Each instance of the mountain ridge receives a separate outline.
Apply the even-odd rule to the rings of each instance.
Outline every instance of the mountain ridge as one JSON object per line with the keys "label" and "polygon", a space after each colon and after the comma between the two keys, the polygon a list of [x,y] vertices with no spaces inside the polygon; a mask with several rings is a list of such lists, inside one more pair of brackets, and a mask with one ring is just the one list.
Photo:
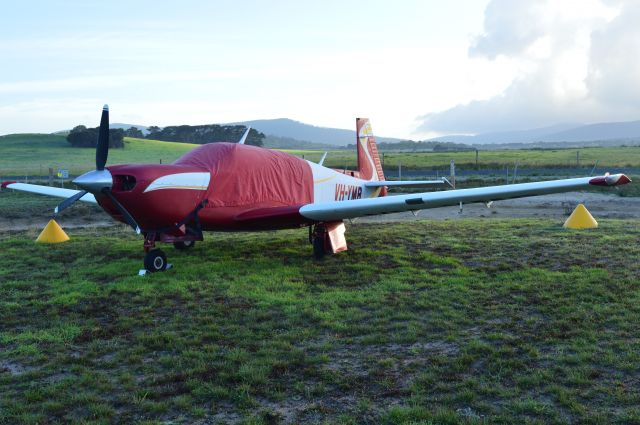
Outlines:
{"label": "mountain ridge", "polygon": [[[319,144],[339,146],[344,146],[356,143],[356,134],[355,130],[342,129],[327,127],[322,127],[304,123],[287,118],[280,118],[276,119],[265,119],[228,123],[230,125],[249,125],[263,133],[267,136],[273,136],[292,139]],[[404,139],[380,136],[376,136],[377,141],[390,143],[402,141]]]}
{"label": "mountain ridge", "polygon": [[640,120],[638,121],[610,122],[587,124],[574,124],[568,123],[526,130],[485,133],[474,135],[447,135],[428,139],[427,141],[452,142],[478,145],[507,143],[511,144],[540,142],[545,143],[610,141],[615,140],[640,139]]}
{"label": "mountain ridge", "polygon": [[[483,133],[475,135],[447,135],[423,140],[427,142],[449,142],[480,146],[492,144],[496,145],[501,144],[553,143],[608,142],[616,141],[623,142],[627,140],[640,141],[640,120],[636,121],[608,122],[590,124],[568,123],[563,123],[550,126],[525,130]],[[218,125],[247,125],[266,135],[265,146],[283,148],[320,148],[343,147],[356,143],[356,134],[354,130],[316,126],[285,118],[231,122]],[[125,128],[136,127],[148,135],[148,127],[143,125],[115,123],[110,128]],[[394,143],[406,140],[399,138],[375,136],[378,143]]]}

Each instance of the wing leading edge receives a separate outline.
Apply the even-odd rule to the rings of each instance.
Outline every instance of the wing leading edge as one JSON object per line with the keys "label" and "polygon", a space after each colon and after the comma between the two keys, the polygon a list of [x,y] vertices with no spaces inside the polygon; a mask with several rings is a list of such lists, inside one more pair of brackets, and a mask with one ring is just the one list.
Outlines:
{"label": "wing leading edge", "polygon": [[[39,194],[63,198],[69,198],[79,193],[79,190],[60,188],[22,183],[10,182],[4,182],[1,186],[9,189]],[[97,204],[94,195],[87,193],[78,200],[80,201],[90,203]]]}
{"label": "wing leading edge", "polygon": [[616,186],[629,183],[631,180],[623,174],[594,177],[589,177],[485,187],[422,193],[332,202],[309,204],[302,207],[299,212],[304,217],[318,221],[334,221],[362,216],[382,214],[457,205],[461,203],[475,203],[540,195],[583,189],[591,185],[600,186]]}

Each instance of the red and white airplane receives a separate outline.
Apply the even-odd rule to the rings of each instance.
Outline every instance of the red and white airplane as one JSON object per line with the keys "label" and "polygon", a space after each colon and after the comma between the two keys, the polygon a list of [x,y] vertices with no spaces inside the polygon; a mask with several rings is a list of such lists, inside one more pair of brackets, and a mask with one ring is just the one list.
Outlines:
{"label": "red and white airplane", "polygon": [[57,214],[78,200],[99,205],[115,219],[128,224],[138,233],[144,235],[145,269],[151,272],[161,271],[167,268],[166,254],[155,248],[157,242],[173,243],[177,249],[187,249],[203,239],[203,231],[250,231],[308,227],[314,254],[318,259],[328,252],[339,252],[347,249],[343,220],[356,217],[430,208],[531,196],[583,189],[589,186],[616,186],[630,183],[630,178],[621,174],[454,190],[409,194],[385,197],[387,187],[399,185],[430,185],[442,181],[385,181],[369,119],[357,118],[357,171],[335,170],[282,152],[243,144],[249,130],[238,143],[212,143],[195,148],[170,165],[140,164],[105,166],[108,154],[108,108],[105,104],[102,114],[96,153],[96,169],[80,176],[72,181],[83,190],[75,190],[12,182],[3,182],[2,187],[29,192],[67,198],[54,209]]}

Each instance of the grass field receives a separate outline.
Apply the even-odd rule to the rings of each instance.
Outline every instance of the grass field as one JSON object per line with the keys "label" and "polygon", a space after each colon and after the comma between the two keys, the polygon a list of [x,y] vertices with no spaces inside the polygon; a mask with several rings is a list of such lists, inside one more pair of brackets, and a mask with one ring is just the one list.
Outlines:
{"label": "grass field", "polygon": [[[598,168],[607,167],[618,168],[627,167],[640,168],[640,147],[608,147],[603,148],[528,150],[479,151],[478,169],[487,169],[502,168],[507,165],[512,168],[517,161],[521,168],[573,168],[577,166],[576,157],[576,151],[580,150],[580,165],[589,171],[598,160]],[[397,168],[400,163],[403,169],[447,169],[451,160],[455,161],[457,167],[467,169],[476,169],[475,156],[474,150],[466,152],[392,152],[384,154],[384,168]],[[330,151],[325,161],[325,165],[335,168],[349,168],[354,169],[356,165],[356,153],[351,151]],[[324,152],[306,151],[288,151],[289,152],[313,161],[319,160]]]}
{"label": "grass field", "polygon": [[638,221],[602,220],[597,231],[567,232],[556,221],[520,219],[508,220],[425,221],[381,226],[361,224],[348,225],[349,251],[317,263],[311,259],[305,230],[239,234],[214,234],[189,253],[169,251],[174,270],[140,279],[141,241],[119,227],[71,232],[72,241],[58,246],[34,245],[35,233],[0,234],[3,250],[0,266],[0,423],[99,422],[243,423],[247,424],[314,423],[452,424],[457,423],[640,423],[640,227]]}
{"label": "grass field", "polygon": [[[71,147],[62,136],[35,134],[18,135],[0,136],[0,176],[48,175],[48,167],[52,167],[56,173],[59,168],[69,169],[74,176],[95,168],[95,153],[93,149]],[[576,168],[576,149],[555,149],[553,150],[523,150],[483,151],[479,153],[478,169],[501,169],[505,166],[513,167],[517,161],[520,168]],[[111,149],[108,164],[135,163],[170,163],[197,145],[139,139],[125,138],[125,149]],[[429,170],[433,169],[448,170],[450,160],[455,159],[458,169],[475,169],[475,152],[454,152],[440,153],[384,153],[384,167],[396,169],[400,163],[405,170]],[[580,164],[584,172],[576,170],[578,174],[587,174],[597,160],[599,169],[607,168],[640,167],[640,147],[611,147],[609,148],[590,148],[580,149]],[[356,166],[356,152],[342,150],[329,152],[325,162],[326,166],[337,168],[347,167],[353,170]],[[312,161],[318,161],[324,152],[301,150],[288,152]]]}
{"label": "grass field", "polygon": [[[72,175],[78,175],[95,168],[95,149],[85,148],[74,148],[61,136],[37,134],[21,134],[17,135],[0,136],[0,176],[5,175],[19,176],[24,175],[33,175],[47,176],[49,167],[53,167],[56,174],[59,168],[69,169]],[[161,160],[165,163],[172,162],[198,145],[129,138],[125,138],[125,149],[110,149],[108,164],[139,163],[157,163]]]}

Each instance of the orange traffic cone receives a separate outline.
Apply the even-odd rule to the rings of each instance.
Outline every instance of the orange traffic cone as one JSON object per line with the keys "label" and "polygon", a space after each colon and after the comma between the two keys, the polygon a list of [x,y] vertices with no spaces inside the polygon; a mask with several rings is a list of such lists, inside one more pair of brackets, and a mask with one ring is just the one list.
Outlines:
{"label": "orange traffic cone", "polygon": [[61,243],[69,240],[69,237],[58,224],[55,220],[51,219],[42,231],[36,240],[37,243]]}

